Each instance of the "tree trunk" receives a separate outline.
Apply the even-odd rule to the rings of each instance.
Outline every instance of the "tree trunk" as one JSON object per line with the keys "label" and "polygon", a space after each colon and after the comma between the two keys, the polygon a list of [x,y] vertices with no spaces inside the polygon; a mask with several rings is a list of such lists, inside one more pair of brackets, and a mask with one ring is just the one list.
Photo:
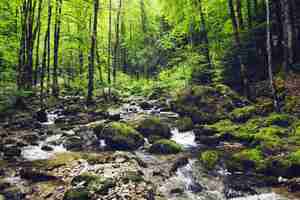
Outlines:
{"label": "tree trunk", "polygon": [[281,5],[283,16],[283,50],[284,48],[283,56],[284,54],[283,63],[283,68],[286,74],[289,72],[290,65],[293,64],[293,30],[291,16],[291,9],[289,0],[281,0]]}
{"label": "tree trunk", "polygon": [[271,23],[270,4],[269,0],[265,0],[266,2],[266,6],[267,24],[267,46],[268,64],[268,70],[270,85],[271,90],[273,98],[273,103],[276,111],[279,111],[279,109],[276,92],[274,83],[273,79],[272,62],[272,51],[271,34]]}
{"label": "tree trunk", "polygon": [[94,14],[93,25],[93,29],[91,37],[91,45],[90,52],[89,67],[89,71],[88,76],[89,80],[88,85],[88,93],[87,102],[90,103],[91,103],[93,98],[94,82],[94,66],[95,54],[95,50],[97,39],[97,32],[98,18],[99,0],[94,0]]}
{"label": "tree trunk", "polygon": [[201,0],[199,0],[199,7],[201,22],[202,31],[204,35],[204,43],[205,47],[204,48],[205,54],[207,61],[209,69],[212,69],[213,68],[210,56],[209,43],[208,36],[206,28],[206,23],[202,7],[202,3]]}
{"label": "tree trunk", "polygon": [[109,0],[109,22],[108,39],[108,59],[107,64],[108,85],[109,89],[108,94],[108,98],[110,98],[111,94],[111,42],[112,26],[112,0]]}
{"label": "tree trunk", "polygon": [[51,51],[51,45],[50,47],[51,43],[50,44],[51,36],[51,25],[52,13],[52,9],[51,0],[48,0],[48,25],[47,32],[48,36],[47,37],[47,94],[49,94],[50,90],[50,67]]}
{"label": "tree trunk", "polygon": [[236,18],[233,2],[233,0],[228,0],[228,3],[230,14],[231,19],[233,27],[235,43],[236,47],[238,50],[239,51],[237,56],[240,66],[241,75],[243,92],[246,97],[250,97],[249,90],[248,80],[246,72],[246,67],[243,61],[242,55],[240,51],[242,50],[242,47],[240,38],[239,27],[239,23],[237,17]]}
{"label": "tree trunk", "polygon": [[122,6],[122,0],[119,0],[119,5],[117,13],[116,26],[116,39],[114,49],[114,56],[113,73],[113,83],[114,85],[116,84],[117,70],[118,66],[119,68],[120,58],[120,39],[120,18]]}
{"label": "tree trunk", "polygon": [[53,70],[53,80],[52,91],[54,96],[57,97],[58,97],[59,93],[58,76],[57,72],[58,64],[58,54],[59,48],[60,32],[61,26],[60,28],[61,22],[62,3],[62,0],[56,0],[56,11],[55,22],[54,41],[54,51]]}

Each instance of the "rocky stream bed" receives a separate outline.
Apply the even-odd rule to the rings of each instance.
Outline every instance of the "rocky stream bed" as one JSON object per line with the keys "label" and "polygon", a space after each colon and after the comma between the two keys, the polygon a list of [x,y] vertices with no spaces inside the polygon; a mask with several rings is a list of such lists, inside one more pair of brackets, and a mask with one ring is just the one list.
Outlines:
{"label": "rocky stream bed", "polygon": [[[221,162],[212,170],[206,169],[198,158],[199,152],[210,148],[196,140],[194,130],[180,131],[174,122],[179,118],[178,114],[165,110],[159,106],[155,106],[155,101],[141,104],[138,100],[129,100],[129,101],[110,111],[105,117],[89,116],[83,113],[74,114],[71,110],[66,111],[63,107],[47,110],[47,119],[42,122],[35,120],[27,120],[26,116],[14,119],[14,123],[3,123],[1,128],[0,171],[0,200],[19,200],[23,199],[34,200],[48,199],[53,200],[83,200],[87,199],[112,200],[195,200],[223,200],[227,199],[240,200],[292,200],[300,198],[297,194],[289,193],[281,184],[276,187],[267,183],[263,178],[256,174],[237,171],[229,172]],[[105,124],[109,121],[124,121],[133,124],[142,119],[153,116],[158,117],[171,128],[171,135],[170,140],[175,142],[183,148],[181,152],[174,154],[162,154],[150,153],[152,140],[144,138],[141,145],[134,150],[124,151],[117,150],[110,147],[108,138],[102,138],[95,134],[94,128],[101,124]],[[237,147],[242,144],[221,143],[217,146],[218,150]],[[284,178],[278,177],[279,182],[285,182]]]}

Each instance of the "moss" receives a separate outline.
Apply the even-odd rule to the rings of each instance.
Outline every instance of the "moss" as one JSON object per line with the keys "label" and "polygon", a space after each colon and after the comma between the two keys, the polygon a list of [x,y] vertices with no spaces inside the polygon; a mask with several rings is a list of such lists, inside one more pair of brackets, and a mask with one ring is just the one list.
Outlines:
{"label": "moss", "polygon": [[283,148],[284,143],[282,139],[280,138],[285,135],[286,135],[286,130],[282,128],[274,126],[270,126],[272,127],[267,127],[260,129],[258,133],[255,136],[255,141],[259,143],[262,150],[268,153],[280,152],[279,151]]}
{"label": "moss", "polygon": [[219,157],[218,152],[214,151],[206,151],[200,154],[200,160],[204,165],[207,169],[213,169],[216,165],[219,159]]}
{"label": "moss", "polygon": [[188,131],[192,129],[193,129],[193,122],[191,118],[187,117],[182,117],[184,118],[179,119],[176,124],[176,127],[177,125],[179,131]]}
{"label": "moss", "polygon": [[90,198],[90,193],[85,189],[71,189],[67,191],[64,196],[63,200],[89,200]]}
{"label": "moss", "polygon": [[283,127],[287,127],[291,125],[293,121],[292,117],[288,116],[290,115],[284,114],[280,114],[274,113],[270,115],[266,118],[266,125],[275,125]]}
{"label": "moss", "polygon": [[287,96],[285,99],[285,104],[283,108],[283,109],[285,112],[295,114],[296,112],[299,116],[300,106],[300,100],[299,96]]}
{"label": "moss", "polygon": [[152,146],[151,146],[149,151],[152,153],[161,154],[175,154],[183,151],[183,150],[182,146],[173,141],[164,139],[156,141]]}
{"label": "moss", "polygon": [[104,139],[105,140],[107,145],[113,149],[120,150],[134,150],[138,148],[144,144],[144,139],[142,135],[133,128],[125,123],[114,122],[105,127],[100,136],[100,138]]}
{"label": "moss", "polygon": [[264,99],[262,100],[258,100],[258,102],[255,106],[256,108],[256,112],[258,115],[262,115],[265,116],[273,112],[274,111],[274,107],[272,99]]}
{"label": "moss", "polygon": [[235,163],[235,167],[240,170],[246,170],[251,169],[256,170],[260,170],[264,168],[265,168],[265,161],[262,152],[258,149],[247,149],[233,155],[233,163]]}
{"label": "moss", "polygon": [[255,115],[256,111],[256,110],[255,106],[248,106],[241,108],[237,108],[232,111],[229,115],[232,121],[238,122],[243,123],[241,122],[245,122],[249,119]]}
{"label": "moss", "polygon": [[137,129],[146,137],[148,137],[152,135],[156,135],[161,137],[163,138],[167,138],[167,139],[171,137],[171,131],[168,125],[162,122],[161,122],[160,118],[155,117],[151,117],[141,121],[139,124]]}
{"label": "moss", "polygon": [[237,130],[239,129],[239,125],[234,124],[232,121],[228,120],[222,120],[212,125],[208,125],[207,127],[215,130],[220,136],[226,134],[230,134],[234,135]]}
{"label": "moss", "polygon": [[298,165],[300,166],[300,149],[297,151],[293,152],[288,156],[288,160],[293,164]]}
{"label": "moss", "polygon": [[66,165],[67,165],[76,160],[82,159],[81,158],[81,154],[79,153],[67,152],[65,153],[60,153],[55,155],[55,156],[48,160],[42,160],[34,161],[33,164],[34,166],[42,168],[51,169],[52,169]]}

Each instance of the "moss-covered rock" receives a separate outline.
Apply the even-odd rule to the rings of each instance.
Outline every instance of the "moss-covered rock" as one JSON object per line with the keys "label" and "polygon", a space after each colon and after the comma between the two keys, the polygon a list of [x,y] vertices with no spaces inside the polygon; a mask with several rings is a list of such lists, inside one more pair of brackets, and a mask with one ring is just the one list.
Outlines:
{"label": "moss-covered rock", "polygon": [[228,113],[238,106],[243,105],[243,100],[234,92],[224,85],[216,85],[215,87],[205,86],[194,86],[186,89],[179,93],[175,101],[171,104],[172,110],[184,116],[191,117],[194,123],[213,123],[221,119],[224,119]]}
{"label": "moss-covered rock", "polygon": [[287,96],[285,99],[285,104],[283,108],[284,111],[288,113],[295,114],[299,116],[300,112],[300,100],[299,96]]}
{"label": "moss-covered rock", "polygon": [[124,123],[114,122],[109,124],[99,133],[98,132],[98,137],[105,140],[106,144],[111,148],[117,150],[134,150],[140,147],[144,144],[144,137],[137,131],[132,127]]}
{"label": "moss-covered rock", "polygon": [[169,128],[168,124],[164,123],[160,120],[161,119],[156,117],[153,117],[142,120],[141,123],[140,121],[137,127],[137,130],[146,137],[148,138],[154,136],[160,136],[157,138],[164,138],[169,139],[172,135],[170,127]]}
{"label": "moss-covered rock", "polygon": [[191,118],[187,117],[182,117],[184,118],[179,118],[181,119],[177,120],[176,125],[179,131],[183,132],[184,131],[188,131],[193,129],[193,122]]}
{"label": "moss-covered rock", "polygon": [[267,117],[266,120],[266,125],[274,125],[283,127],[287,127],[291,125],[293,121],[293,118],[286,114],[281,114],[273,113]]}
{"label": "moss-covered rock", "polygon": [[256,114],[256,107],[254,106],[245,106],[247,107],[238,108],[234,109],[230,114],[231,115],[229,115],[232,121],[241,123],[245,122]]}
{"label": "moss-covered rock", "polygon": [[247,150],[242,150],[242,151],[233,155],[232,159],[227,161],[228,167],[232,170],[257,170],[259,171],[265,168],[265,161],[262,152],[258,149],[245,149]]}
{"label": "moss-covered rock", "polygon": [[160,154],[175,154],[180,152],[184,150],[183,149],[182,146],[173,141],[164,139],[156,141],[152,146],[151,146],[149,150],[151,153]]}
{"label": "moss-covered rock", "polygon": [[213,169],[216,165],[219,159],[219,157],[218,152],[214,151],[206,151],[200,154],[200,158],[199,158],[202,163],[204,164],[205,168],[209,169]]}
{"label": "moss-covered rock", "polygon": [[88,190],[84,189],[71,189],[67,191],[64,195],[64,196],[63,200],[89,200],[90,198],[90,194]]}
{"label": "moss-covered rock", "polygon": [[269,126],[271,127],[266,127],[259,130],[259,131],[254,137],[255,141],[260,145],[260,147],[264,152],[272,154],[275,153],[279,152],[282,150],[284,143],[281,137],[286,135],[287,133],[285,129],[275,126]]}

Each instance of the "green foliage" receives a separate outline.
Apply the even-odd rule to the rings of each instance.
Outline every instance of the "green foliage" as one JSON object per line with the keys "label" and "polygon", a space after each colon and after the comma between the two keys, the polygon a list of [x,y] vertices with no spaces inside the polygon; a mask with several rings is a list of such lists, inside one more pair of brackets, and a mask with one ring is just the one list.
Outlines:
{"label": "green foliage", "polygon": [[219,157],[218,152],[214,151],[206,151],[202,153],[201,153],[199,158],[200,160],[204,165],[207,169],[213,169],[216,165],[219,159]]}

